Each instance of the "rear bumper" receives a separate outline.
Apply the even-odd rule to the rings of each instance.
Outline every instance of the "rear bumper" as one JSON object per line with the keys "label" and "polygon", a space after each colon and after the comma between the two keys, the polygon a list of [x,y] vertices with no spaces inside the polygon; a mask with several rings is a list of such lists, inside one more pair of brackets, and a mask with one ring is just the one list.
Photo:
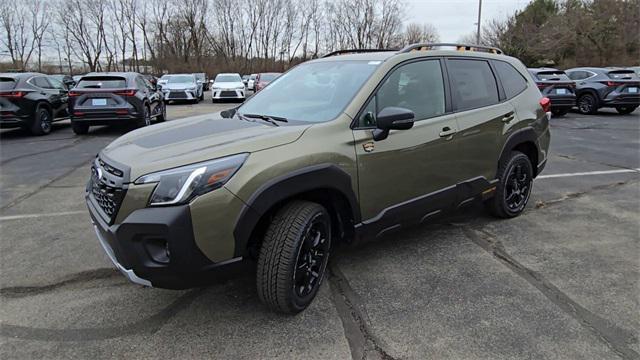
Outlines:
{"label": "rear bumper", "polygon": [[29,126],[31,117],[27,115],[22,115],[22,116],[14,114],[0,114],[0,128],[15,128]]}
{"label": "rear bumper", "polygon": [[107,125],[119,123],[135,121],[140,118],[140,114],[131,106],[125,107],[116,107],[104,109],[86,108],[75,108],[71,114],[70,118],[72,122],[89,124],[92,125]]}
{"label": "rear bumper", "polygon": [[240,258],[234,258],[226,261],[215,263],[209,260],[200,250],[195,243],[189,206],[145,208],[134,211],[123,221],[119,224],[109,226],[101,217],[91,196],[87,194],[86,201],[95,231],[101,245],[118,270],[131,281],[141,285],[172,289],[184,289],[202,285],[234,276],[251,268],[253,264]]}
{"label": "rear bumper", "polygon": [[601,106],[636,106],[640,105],[640,93],[635,94],[631,93],[613,91],[606,96],[601,102]]}
{"label": "rear bumper", "polygon": [[569,108],[575,106],[576,102],[576,96],[573,94],[569,95],[547,95],[547,96],[551,101],[551,108],[555,109],[558,108]]}

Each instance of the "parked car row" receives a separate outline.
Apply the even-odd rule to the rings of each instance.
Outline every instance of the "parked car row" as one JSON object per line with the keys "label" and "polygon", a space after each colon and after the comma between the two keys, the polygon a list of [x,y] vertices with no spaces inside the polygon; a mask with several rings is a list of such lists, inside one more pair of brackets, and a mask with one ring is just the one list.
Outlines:
{"label": "parked car row", "polygon": [[553,114],[561,117],[574,107],[582,114],[596,114],[598,109],[606,107],[615,108],[619,114],[628,114],[640,107],[640,79],[636,70],[632,68],[607,68],[583,67],[569,69],[565,71],[553,68],[534,68],[528,69],[542,94],[551,100]]}

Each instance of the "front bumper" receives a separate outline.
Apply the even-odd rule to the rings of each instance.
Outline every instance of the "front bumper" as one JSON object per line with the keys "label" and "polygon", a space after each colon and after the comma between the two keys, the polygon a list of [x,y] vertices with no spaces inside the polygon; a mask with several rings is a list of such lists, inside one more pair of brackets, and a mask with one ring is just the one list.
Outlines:
{"label": "front bumper", "polygon": [[96,204],[91,195],[87,195],[86,200],[94,229],[103,248],[113,263],[130,281],[142,285],[173,289],[185,289],[210,283],[214,279],[227,278],[247,269],[250,264],[239,257],[216,263],[209,260],[196,245],[193,232],[189,205],[138,209],[134,211],[121,223],[109,226],[100,215]]}
{"label": "front bumper", "polygon": [[163,92],[165,101],[178,101],[182,100],[187,101],[192,101],[198,99],[197,91],[185,90],[168,90]]}
{"label": "front bumper", "polygon": [[243,89],[213,89],[212,92],[212,99],[245,99],[246,93],[247,92]]}

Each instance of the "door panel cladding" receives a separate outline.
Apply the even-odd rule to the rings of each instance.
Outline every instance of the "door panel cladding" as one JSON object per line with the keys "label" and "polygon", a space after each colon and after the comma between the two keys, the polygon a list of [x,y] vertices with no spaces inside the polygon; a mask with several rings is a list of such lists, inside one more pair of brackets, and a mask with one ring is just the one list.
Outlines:
{"label": "door panel cladding", "polygon": [[498,169],[502,160],[506,158],[513,149],[520,144],[529,142],[533,144],[535,148],[535,154],[526,154],[529,155],[533,155],[534,157],[532,164],[534,171],[534,177],[536,177],[538,173],[537,169],[539,164],[537,160],[540,156],[539,143],[538,145],[536,133],[534,129],[530,127],[526,127],[517,131],[510,135],[502,149],[500,155],[499,160],[497,164],[496,171],[496,176],[497,178]]}
{"label": "door panel cladding", "polygon": [[375,217],[364,221],[356,226],[356,239],[360,242],[379,237],[392,230],[396,230],[400,228],[418,224],[430,219],[441,213],[446,211],[454,207],[456,199],[456,185],[414,198],[387,208],[383,210]]}
{"label": "door panel cladding", "polygon": [[496,184],[498,180],[494,180],[488,181],[485,177],[479,176],[480,177],[473,178],[458,184],[457,183],[456,190],[457,196],[455,201],[456,207],[460,207],[470,202],[475,198],[479,196],[486,190],[490,188]]}
{"label": "door panel cladding", "polygon": [[262,216],[268,212],[271,208],[284,200],[309,191],[325,189],[336,190],[345,197],[351,209],[351,214],[354,224],[361,221],[361,217],[359,207],[349,174],[335,165],[331,164],[320,164],[303,168],[285,175],[275,178],[261,186],[248,200],[240,213],[234,230],[235,246],[235,256],[243,256],[252,233]]}

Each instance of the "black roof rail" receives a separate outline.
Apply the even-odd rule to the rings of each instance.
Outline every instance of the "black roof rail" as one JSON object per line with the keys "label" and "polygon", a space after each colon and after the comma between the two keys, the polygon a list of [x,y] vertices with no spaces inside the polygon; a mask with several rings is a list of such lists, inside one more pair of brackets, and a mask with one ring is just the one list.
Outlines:
{"label": "black roof rail", "polygon": [[401,53],[405,53],[418,50],[433,50],[434,48],[445,47],[453,47],[460,51],[475,51],[491,53],[498,54],[505,54],[500,48],[479,45],[475,45],[452,43],[417,43],[415,44],[410,44],[398,52]]}
{"label": "black roof rail", "polygon": [[343,49],[345,50],[340,50],[334,51],[323,56],[321,57],[324,58],[346,54],[363,53],[381,52],[394,51],[398,51],[398,49]]}

